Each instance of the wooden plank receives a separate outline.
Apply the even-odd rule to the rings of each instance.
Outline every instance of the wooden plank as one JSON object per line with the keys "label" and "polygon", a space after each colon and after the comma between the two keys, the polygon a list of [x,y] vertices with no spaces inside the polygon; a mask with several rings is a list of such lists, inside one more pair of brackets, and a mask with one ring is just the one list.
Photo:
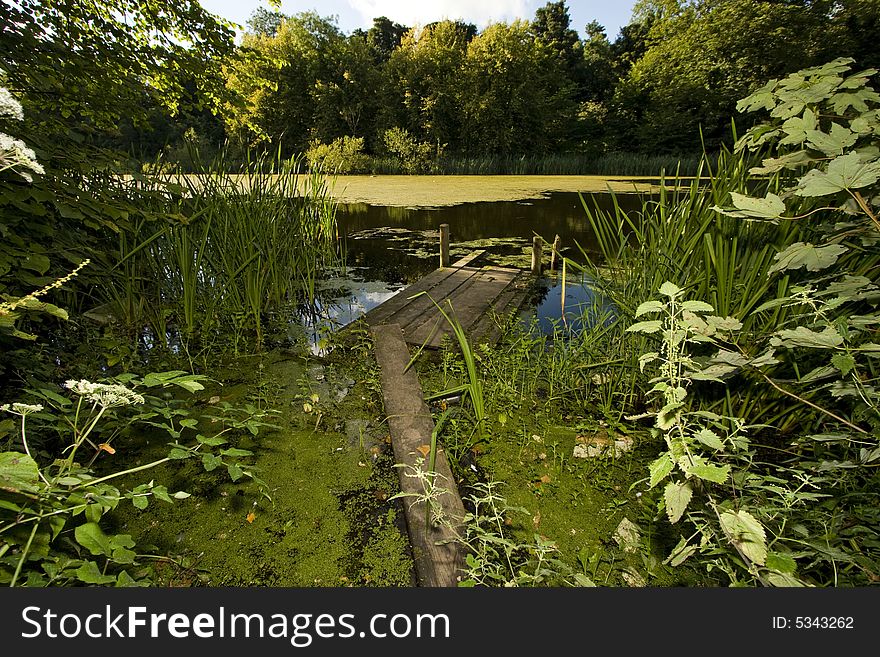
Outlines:
{"label": "wooden plank", "polygon": [[[450,303],[459,323],[467,332],[497,297],[515,279],[515,274],[503,272],[480,271],[472,280],[470,285],[460,287],[448,297],[449,303],[443,302],[442,305],[447,312]],[[434,348],[438,348],[445,334],[451,333],[451,328],[438,311],[432,314],[426,313],[418,320],[405,328],[407,340],[419,344],[425,343]]]}
{"label": "wooden plank", "polygon": [[406,335],[410,333],[409,325],[413,322],[417,322],[426,317],[432,317],[438,314],[433,301],[440,303],[446,298],[454,294],[459,290],[472,284],[474,277],[479,274],[479,270],[471,267],[465,267],[454,270],[453,274],[445,278],[442,282],[428,290],[426,294],[411,300],[406,306],[400,309],[387,319],[385,323],[398,323]]}
{"label": "wooden plank", "polygon": [[[433,426],[430,412],[425,402],[417,376],[413,369],[403,372],[411,356],[399,325],[391,324],[372,328],[376,357],[380,367],[380,380],[396,463],[412,466],[420,455],[419,448],[430,444]],[[452,527],[442,524],[436,526],[427,521],[425,502],[412,503],[415,498],[407,497],[402,500],[414,558],[417,577],[420,586],[439,587],[457,586],[464,566],[465,549],[463,545],[455,540],[457,532],[461,536],[465,511],[443,449],[438,447],[435,463],[439,487],[446,491],[437,499]],[[402,492],[420,495],[424,492],[422,483],[416,478],[406,476],[406,468],[398,468]]]}
{"label": "wooden plank", "polygon": [[[417,336],[421,345],[427,338],[431,331],[424,328],[426,325],[437,326],[440,322],[444,322],[442,315],[435,305],[429,301],[429,306],[422,309],[417,313],[407,313],[405,322],[399,322],[408,342],[415,343]],[[452,301],[467,293],[475,285],[479,284],[483,279],[482,270],[478,270],[460,285],[450,289],[442,296],[431,296],[441,308],[448,313],[449,307],[447,300]]]}
{"label": "wooden plank", "polygon": [[415,283],[404,289],[383,303],[367,312],[364,316],[365,321],[370,325],[375,325],[386,322],[389,317],[410,303],[410,297],[422,291],[428,291],[441,284],[449,277],[455,275],[460,269],[448,268],[441,270],[435,270]]}
{"label": "wooden plank", "polygon": [[[399,311],[410,303],[409,298],[422,291],[429,291],[442,284],[445,279],[455,274],[455,269],[465,269],[472,262],[484,254],[486,250],[478,250],[452,263],[449,267],[433,271],[415,283],[401,290],[393,297],[367,312],[364,316],[365,321],[371,326],[396,321],[388,319],[394,314]],[[466,271],[477,271],[472,268]],[[432,291],[432,295],[437,293]]]}
{"label": "wooden plank", "polygon": [[470,254],[461,258],[449,266],[453,267],[464,267],[469,265],[481,256],[487,251],[484,250],[476,250]]}
{"label": "wooden plank", "polygon": [[496,315],[498,319],[506,318],[511,313],[518,312],[525,300],[528,283],[528,277],[522,273],[511,285],[509,285],[471,329],[470,338],[473,345],[482,342],[490,345],[495,343],[501,338],[501,328],[496,321]]}

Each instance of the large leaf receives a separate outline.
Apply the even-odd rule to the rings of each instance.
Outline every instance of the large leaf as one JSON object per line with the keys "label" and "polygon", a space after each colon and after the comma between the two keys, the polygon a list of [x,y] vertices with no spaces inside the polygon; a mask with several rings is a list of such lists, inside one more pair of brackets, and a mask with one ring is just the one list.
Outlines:
{"label": "large leaf", "polygon": [[683,515],[692,498],[693,490],[688,482],[669,482],[664,490],[664,496],[667,515],[671,523],[676,523]]}
{"label": "large leaf", "polygon": [[807,130],[808,145],[816,150],[822,151],[825,155],[832,156],[842,155],[844,151],[855,144],[859,136],[846,128],[836,123],[832,123],[830,132],[825,132],[818,130]]}
{"label": "large leaf", "polygon": [[728,477],[730,469],[730,465],[718,466],[707,464],[698,464],[692,466],[688,469],[688,473],[693,475],[703,480],[710,481],[716,483],[724,483]]}
{"label": "large leaf", "polygon": [[664,307],[662,303],[654,300],[644,302],[637,307],[634,317],[638,317],[651,312],[661,312]]}
{"label": "large leaf", "polygon": [[97,523],[91,522],[76,527],[74,534],[77,543],[86,548],[92,555],[103,555],[110,556],[112,552],[111,540],[101,529]]}
{"label": "large leaf", "polygon": [[832,265],[836,262],[839,256],[848,250],[845,246],[838,244],[832,244],[819,247],[810,243],[796,242],[774,256],[775,264],[769,268],[768,274],[780,271],[805,267],[809,271],[819,271]]}
{"label": "large leaf", "polygon": [[839,346],[843,343],[843,339],[834,327],[830,326],[826,326],[822,332],[813,331],[805,327],[798,327],[793,330],[782,330],[777,332],[771,340],[772,346],[824,348],[834,348]]}
{"label": "large leaf", "polygon": [[652,334],[659,332],[662,328],[662,322],[659,320],[638,322],[630,326],[626,330],[626,332],[636,332]]}
{"label": "large leaf", "polygon": [[36,462],[27,455],[17,452],[2,452],[0,456],[0,489],[12,493],[35,493],[39,491],[39,471]]}
{"label": "large leaf", "polygon": [[116,577],[102,574],[96,563],[93,560],[85,563],[76,570],[75,574],[78,580],[88,584],[103,585],[116,583]]}
{"label": "large leaf", "polygon": [[795,193],[801,196],[816,197],[834,194],[846,190],[862,188],[876,183],[880,175],[880,162],[864,158],[860,153],[853,152],[836,158],[829,164],[826,172],[815,169],[810,171],[800,179],[798,187]]}
{"label": "large leaf", "polygon": [[731,216],[747,218],[776,219],[782,215],[786,209],[785,205],[781,198],[773,193],[769,193],[763,198],[748,197],[731,191],[731,198],[736,210],[732,211],[722,210],[723,213]]}
{"label": "large leaf", "polygon": [[653,488],[670,474],[674,467],[674,461],[669,453],[665,453],[649,465],[650,479],[649,487]]}
{"label": "large leaf", "polygon": [[741,510],[736,512],[727,511],[721,514],[720,520],[723,528],[729,539],[749,560],[758,565],[764,565],[767,557],[766,541],[764,528],[751,514],[746,511]]}

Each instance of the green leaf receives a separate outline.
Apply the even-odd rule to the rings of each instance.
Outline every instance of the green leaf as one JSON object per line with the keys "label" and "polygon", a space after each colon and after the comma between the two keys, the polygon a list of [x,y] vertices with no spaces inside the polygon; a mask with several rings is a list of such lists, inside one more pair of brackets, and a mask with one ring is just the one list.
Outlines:
{"label": "green leaf", "polygon": [[688,482],[669,482],[664,489],[664,496],[667,515],[671,523],[675,523],[681,518],[690,502],[693,494],[692,488]]}
{"label": "green leaf", "polygon": [[74,534],[77,543],[86,548],[92,555],[103,555],[110,556],[112,550],[109,538],[103,532],[97,523],[91,522],[76,527]]}
{"label": "green leaf", "polygon": [[837,261],[838,257],[848,250],[845,246],[838,244],[832,244],[820,247],[815,246],[810,243],[798,242],[793,244],[774,256],[776,263],[768,269],[768,274],[780,271],[805,267],[809,271],[818,271],[832,265]]}
{"label": "green leaf", "polygon": [[41,254],[30,252],[24,260],[20,261],[20,267],[36,272],[41,275],[45,274],[48,270],[50,266],[50,262],[49,258]]}
{"label": "green leaf", "polygon": [[235,448],[231,448],[220,451],[220,454],[224,456],[235,457],[244,457],[253,455],[252,451]]}
{"label": "green leaf", "polygon": [[238,481],[244,474],[242,469],[237,465],[233,464],[226,467],[229,475],[233,482]]}
{"label": "green leaf", "polygon": [[148,506],[148,497],[145,495],[137,495],[132,497],[132,502],[135,507],[140,510],[146,509]]}
{"label": "green leaf", "polygon": [[672,283],[673,282],[665,281],[659,289],[659,293],[672,299],[673,299],[680,295],[682,291],[679,287]]}
{"label": "green leaf", "polygon": [[114,562],[121,564],[129,564],[133,563],[137,555],[134,551],[122,547],[118,547],[113,550],[111,558]]}
{"label": "green leaf", "polygon": [[793,575],[774,572],[767,575],[767,579],[770,584],[775,587],[803,587],[804,583]]}
{"label": "green leaf", "polygon": [[87,584],[103,585],[115,583],[116,577],[102,574],[95,561],[87,561],[75,571],[77,579]]}
{"label": "green leaf", "polygon": [[707,464],[698,464],[692,466],[688,469],[688,473],[693,475],[703,480],[710,481],[716,483],[724,483],[728,477],[730,469],[730,465],[718,466]]}
{"label": "green leaf", "polygon": [[178,447],[173,447],[170,451],[167,458],[174,460],[181,460],[186,459],[192,456],[192,454],[189,450]]}
{"label": "green leaf", "polygon": [[650,479],[649,487],[653,488],[670,474],[674,467],[674,461],[668,452],[663,454],[657,459],[649,465]]}
{"label": "green leaf", "polygon": [[694,545],[689,545],[683,537],[663,563],[675,567],[679,566],[697,551],[698,547]]}
{"label": "green leaf", "polygon": [[815,161],[806,150],[800,150],[783,155],[777,158],[767,158],[762,161],[762,166],[750,168],[749,172],[754,175],[763,175],[776,173],[784,169],[795,169]]}
{"label": "green leaf", "polygon": [[763,198],[758,198],[750,197],[733,192],[731,192],[731,198],[736,210],[732,211],[726,210],[721,210],[724,214],[737,217],[750,218],[771,219],[775,219],[781,216],[786,210],[785,204],[779,196],[769,193]]}
{"label": "green leaf", "polygon": [[682,310],[684,310],[695,313],[710,312],[714,312],[714,307],[705,302],[697,300],[688,300],[681,303]]}
{"label": "green leaf", "polygon": [[862,188],[876,183],[880,175],[880,163],[862,157],[859,153],[854,152],[836,158],[829,164],[826,172],[816,169],[810,171],[800,179],[798,187],[795,193],[801,196],[814,197],[830,195],[846,190]]}
{"label": "green leaf", "polygon": [[816,332],[802,326],[792,330],[782,330],[775,333],[775,337],[771,338],[771,345],[775,346],[823,348],[827,349],[837,347],[843,344],[843,339],[834,327],[830,326],[826,326],[822,332]]}
{"label": "green leaf", "polygon": [[834,354],[831,359],[832,365],[845,377],[855,368],[856,362],[853,356],[849,354]]}
{"label": "green leaf", "polygon": [[35,461],[28,456],[18,452],[2,452],[0,456],[0,490],[12,493],[35,493],[41,490],[38,466]]}
{"label": "green leaf", "polygon": [[646,301],[639,305],[635,312],[634,317],[638,317],[651,312],[662,312],[664,308],[663,304],[661,302],[654,300]]}
{"label": "green leaf", "polygon": [[655,419],[655,426],[664,431],[669,429],[676,425],[679,421],[683,404],[679,402],[674,401],[667,404],[657,412]]}
{"label": "green leaf", "polygon": [[216,436],[214,437],[206,437],[200,434],[196,438],[199,443],[209,446],[218,446],[226,444],[227,440]]}
{"label": "green leaf", "polygon": [[720,519],[723,528],[729,539],[749,560],[758,565],[764,565],[767,557],[767,551],[764,527],[747,511],[740,510],[736,512],[726,511],[721,514]]}
{"label": "green leaf", "polygon": [[830,133],[828,133],[818,130],[808,130],[806,133],[808,141],[808,145],[815,149],[820,151],[829,156],[833,156],[842,155],[845,150],[855,144],[859,136],[846,128],[836,123],[832,123]]}
{"label": "green leaf", "polygon": [[155,486],[152,490],[153,495],[159,499],[167,503],[173,503],[173,501],[169,495],[165,486]]}
{"label": "green leaf", "polygon": [[792,557],[774,552],[768,552],[766,562],[766,567],[783,574],[793,574],[796,569],[796,562]]}
{"label": "green leaf", "polygon": [[187,492],[183,491],[176,491],[172,496],[174,499],[181,500],[191,497],[191,494]]}
{"label": "green leaf", "polygon": [[700,442],[709,447],[716,450],[724,450],[724,444],[717,434],[709,429],[703,427],[695,436]]}
{"label": "green leaf", "polygon": [[638,322],[630,326],[626,330],[626,332],[637,332],[651,334],[659,332],[662,328],[662,320],[652,320],[648,321]]}
{"label": "green leaf", "polygon": [[223,465],[223,462],[221,458],[213,454],[206,453],[202,455],[202,463],[205,470],[209,472]]}

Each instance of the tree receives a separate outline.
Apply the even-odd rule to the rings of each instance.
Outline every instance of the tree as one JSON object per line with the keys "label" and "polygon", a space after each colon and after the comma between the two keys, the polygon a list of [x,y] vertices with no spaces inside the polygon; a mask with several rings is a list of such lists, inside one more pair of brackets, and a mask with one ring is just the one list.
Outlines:
{"label": "tree", "polygon": [[636,18],[651,20],[644,55],[634,63],[617,91],[616,102],[621,114],[629,115],[639,126],[632,134],[642,150],[698,150],[701,146],[698,127],[702,125],[705,142],[711,148],[730,137],[729,124],[737,99],[747,94],[764,81],[837,56],[853,54],[859,48],[845,22],[857,8],[877,14],[876,3],[823,0],[776,2],[761,0],[661,0],[641,2],[637,7]]}
{"label": "tree", "polygon": [[366,41],[374,54],[377,63],[382,63],[387,62],[393,51],[399,47],[404,36],[407,32],[408,28],[392,21],[384,16],[373,19],[373,25],[366,33]]}
{"label": "tree", "polygon": [[419,141],[425,141],[456,150],[461,142],[462,110],[462,72],[471,36],[469,25],[454,21],[441,21],[419,29],[414,28],[407,33],[398,49],[393,52],[386,66],[386,76],[389,87],[384,103],[388,108],[382,122],[385,128],[403,128]]}
{"label": "tree", "polygon": [[565,0],[560,0],[556,2],[548,2],[544,7],[538,8],[531,26],[536,38],[546,45],[549,50],[561,61],[569,72],[573,71],[577,66],[580,58],[579,49],[579,41],[577,32],[570,27],[571,21]]}
{"label": "tree", "polygon": [[468,45],[463,102],[465,113],[465,130],[470,148],[484,153],[516,154],[552,152],[571,139],[577,110],[573,95],[573,88],[557,53],[532,35],[529,24],[520,19],[510,24],[493,23]]}
{"label": "tree", "polygon": [[[196,0],[168,3],[157,0],[21,0],[15,3],[0,2],[0,49],[4,53],[3,66],[6,86],[21,98],[30,125],[37,124],[39,133],[53,135],[47,145],[70,144],[70,131],[86,133],[115,126],[125,116],[136,122],[145,119],[144,93],[149,93],[171,111],[176,111],[182,101],[217,98],[223,88],[220,63],[234,49],[232,25],[206,12]],[[196,89],[195,99],[186,87],[191,82]]]}
{"label": "tree", "polygon": [[278,11],[269,10],[262,7],[257,7],[252,13],[247,22],[248,33],[256,34],[266,36],[275,36],[282,22],[291,17]]}
{"label": "tree", "polygon": [[[223,112],[229,131],[243,135],[248,140],[281,143],[287,152],[302,152],[313,138],[331,142],[338,135],[330,134],[337,130],[326,125],[328,115],[324,107],[319,118],[318,97],[329,98],[326,87],[338,75],[338,53],[344,49],[345,38],[332,19],[323,18],[312,12],[303,12],[281,22],[274,36],[259,34],[245,34],[242,41],[240,57],[231,62],[227,70],[228,85],[236,94],[236,99],[226,103]],[[316,128],[316,122],[320,119],[322,125]]]}

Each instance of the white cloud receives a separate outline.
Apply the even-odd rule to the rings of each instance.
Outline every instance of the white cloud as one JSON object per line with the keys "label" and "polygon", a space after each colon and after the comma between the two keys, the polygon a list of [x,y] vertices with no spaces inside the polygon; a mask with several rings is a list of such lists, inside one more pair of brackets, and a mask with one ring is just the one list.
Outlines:
{"label": "white cloud", "polygon": [[348,0],[351,7],[363,17],[365,23],[370,24],[375,17],[385,16],[394,21],[408,26],[421,25],[446,18],[453,20],[459,19],[474,23],[481,28],[490,22],[510,21],[518,17],[527,17],[531,15],[530,5],[534,4],[533,0],[432,0],[428,1],[400,0]]}

